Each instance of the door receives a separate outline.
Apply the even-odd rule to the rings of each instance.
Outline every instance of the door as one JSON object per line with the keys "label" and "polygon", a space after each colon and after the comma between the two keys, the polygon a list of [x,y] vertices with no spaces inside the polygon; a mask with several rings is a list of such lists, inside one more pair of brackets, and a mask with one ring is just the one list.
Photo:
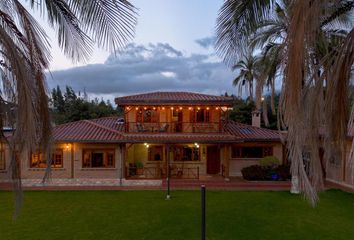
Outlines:
{"label": "door", "polygon": [[220,173],[220,151],[218,147],[219,146],[208,146],[207,149],[207,174],[216,174]]}

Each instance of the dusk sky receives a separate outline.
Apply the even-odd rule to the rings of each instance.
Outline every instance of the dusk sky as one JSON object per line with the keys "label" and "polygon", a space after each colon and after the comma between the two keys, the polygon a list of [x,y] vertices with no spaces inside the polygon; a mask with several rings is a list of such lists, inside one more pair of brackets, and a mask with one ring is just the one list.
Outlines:
{"label": "dusk sky", "polygon": [[57,85],[63,87],[67,85],[72,86],[76,92],[85,90],[91,98],[96,97],[113,100],[117,96],[154,91],[192,91],[219,95],[225,93],[236,93],[236,88],[232,86],[232,81],[236,73],[231,72],[215,55],[213,44],[217,13],[223,1],[219,0],[181,0],[131,0],[138,9],[138,23],[134,40],[120,53],[116,55],[101,49],[96,49],[89,62],[74,65],[71,61],[64,56],[56,45],[56,37],[53,31],[45,26],[52,41],[52,50],[53,60],[50,68],[52,76],[48,75],[48,88],[51,89]]}

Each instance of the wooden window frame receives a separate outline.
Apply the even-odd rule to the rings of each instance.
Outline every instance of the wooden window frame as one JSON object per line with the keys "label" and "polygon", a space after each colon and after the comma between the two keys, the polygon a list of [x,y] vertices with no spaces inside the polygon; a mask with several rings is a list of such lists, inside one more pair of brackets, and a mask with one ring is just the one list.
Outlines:
{"label": "wooden window frame", "polygon": [[[273,150],[274,146],[269,145],[265,145],[263,146],[231,146],[231,159],[259,159],[263,158],[267,156],[273,156],[274,151]],[[262,156],[253,158],[245,157],[243,155],[243,149],[246,148],[261,148]],[[235,155],[234,154],[235,152],[239,152]]]}
{"label": "wooden window frame", "polygon": [[[56,148],[54,152],[52,154],[52,163],[51,168],[59,169],[64,167],[64,152],[63,148]],[[46,168],[47,166],[47,164],[41,160],[42,156],[43,155],[41,151],[37,151],[35,152],[30,154],[30,168]],[[55,164],[56,160],[57,162],[57,156],[60,155],[61,157],[61,164]],[[39,162],[35,165],[34,166],[33,160],[36,156],[38,158],[37,162]],[[60,154],[56,154],[59,152],[60,152]]]}
{"label": "wooden window frame", "polygon": [[[83,149],[82,150],[82,168],[89,169],[114,169],[116,165],[115,153],[115,149],[113,148],[85,148]],[[110,165],[100,167],[94,166],[96,167],[92,167],[92,152],[101,152],[103,155],[103,163],[110,161],[108,158],[108,153],[111,152],[113,157],[112,158],[112,164]],[[90,152],[89,158],[90,156],[89,165],[85,164],[86,160],[85,159],[85,152]]]}
{"label": "wooden window frame", "polygon": [[[203,108],[199,110],[196,110],[194,116],[194,121],[192,122],[199,123],[210,123],[211,118],[211,114],[210,110],[206,109],[207,108]],[[203,111],[203,121],[198,121],[198,111]]]}
{"label": "wooden window frame", "polygon": [[[191,147],[184,145],[176,145],[178,146],[174,146],[173,151],[173,160],[176,162],[201,162],[201,159],[200,148],[195,147]],[[187,148],[191,149],[191,159],[185,159],[184,161],[184,149]],[[177,151],[181,151],[182,152],[182,156],[177,159],[176,154],[177,156]],[[195,159],[195,154],[197,151],[198,159]],[[181,150],[176,150],[179,149]]]}
{"label": "wooden window frame", "polygon": [[[160,118],[159,112],[156,108],[155,110],[152,108],[143,109],[139,108],[136,112],[136,122],[147,123],[158,123]],[[148,111],[151,111],[150,119],[148,122],[145,118],[146,115]],[[153,113],[154,111],[154,115]]]}

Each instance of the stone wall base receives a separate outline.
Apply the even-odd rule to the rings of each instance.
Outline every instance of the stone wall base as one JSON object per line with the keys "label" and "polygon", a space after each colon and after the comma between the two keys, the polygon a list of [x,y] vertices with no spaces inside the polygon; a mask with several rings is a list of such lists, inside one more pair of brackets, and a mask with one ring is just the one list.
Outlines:
{"label": "stone wall base", "polygon": [[[25,187],[31,187],[54,186],[162,186],[162,180],[130,180],[122,179],[122,181],[119,179],[51,179],[42,184],[42,179],[22,179],[22,185]],[[0,180],[0,182],[10,182],[12,181],[6,180]]]}

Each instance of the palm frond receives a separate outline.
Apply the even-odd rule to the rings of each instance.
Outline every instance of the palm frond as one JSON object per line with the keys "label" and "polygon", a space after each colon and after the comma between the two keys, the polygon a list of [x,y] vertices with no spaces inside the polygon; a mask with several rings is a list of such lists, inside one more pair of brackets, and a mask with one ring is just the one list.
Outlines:
{"label": "palm frond", "polygon": [[216,34],[217,38],[216,43],[216,52],[228,66],[231,66],[238,62],[244,52],[243,50],[248,43],[249,37],[256,31],[257,24],[268,17],[273,7],[274,1],[272,0],[226,0],[219,11],[216,27]]}

